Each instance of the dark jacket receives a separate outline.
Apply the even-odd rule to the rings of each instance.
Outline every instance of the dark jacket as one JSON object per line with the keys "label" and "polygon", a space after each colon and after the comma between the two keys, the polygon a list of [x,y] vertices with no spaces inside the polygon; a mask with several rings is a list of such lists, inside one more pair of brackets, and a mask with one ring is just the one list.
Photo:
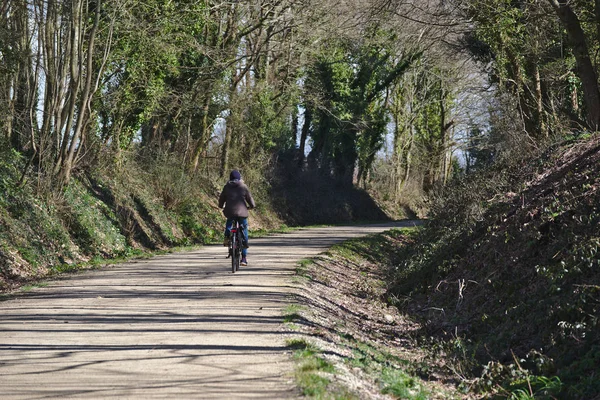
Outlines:
{"label": "dark jacket", "polygon": [[225,205],[223,213],[228,218],[240,217],[247,218],[248,216],[248,208],[255,208],[255,203],[247,186],[241,180],[235,180],[233,181],[229,181],[224,187],[219,198],[219,208],[221,208]]}

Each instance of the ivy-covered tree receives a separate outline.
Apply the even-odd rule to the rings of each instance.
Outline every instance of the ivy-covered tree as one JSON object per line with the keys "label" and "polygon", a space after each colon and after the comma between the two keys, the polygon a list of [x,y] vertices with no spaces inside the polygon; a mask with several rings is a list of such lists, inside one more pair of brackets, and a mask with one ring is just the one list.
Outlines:
{"label": "ivy-covered tree", "polygon": [[326,55],[321,56],[309,71],[306,88],[312,92],[307,97],[311,99],[310,122],[314,126],[306,131],[311,131],[312,149],[309,157],[313,166],[332,174],[347,183],[352,183],[356,170],[359,183],[364,182],[373,164],[376,155],[383,145],[388,120],[387,101],[388,90],[395,81],[406,72],[410,65],[419,55],[411,53],[405,54],[395,52],[378,41],[385,37],[384,43],[391,43],[388,34],[374,29],[366,40],[358,42],[338,42],[334,51],[331,46]]}

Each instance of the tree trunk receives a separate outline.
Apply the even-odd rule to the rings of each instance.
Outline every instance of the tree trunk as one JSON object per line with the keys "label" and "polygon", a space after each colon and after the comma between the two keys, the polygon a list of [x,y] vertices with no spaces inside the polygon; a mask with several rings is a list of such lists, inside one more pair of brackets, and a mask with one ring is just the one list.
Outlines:
{"label": "tree trunk", "polygon": [[394,173],[392,181],[393,181],[394,199],[397,203],[399,200],[402,182],[402,170],[404,151],[403,143],[401,143],[399,123],[398,111],[397,109],[393,111],[394,127],[393,154],[393,161]]}
{"label": "tree trunk", "polygon": [[543,97],[542,85],[539,67],[538,63],[534,63],[534,74],[533,72],[534,78],[535,88],[537,121],[540,132],[542,136],[547,137],[548,135],[547,129],[544,116]]}
{"label": "tree trunk", "polygon": [[519,108],[525,131],[529,133],[534,133],[537,127],[533,117],[534,113],[527,100],[532,98],[529,94],[529,91],[522,77],[523,76],[523,72],[517,56],[514,52],[507,48],[506,52],[513,70],[513,79],[515,90],[515,94],[517,97]]}
{"label": "tree trunk", "polygon": [[62,139],[60,143],[60,148],[54,171],[59,180],[64,180],[66,177],[63,171],[68,153],[69,145],[75,118],[77,98],[80,88],[80,78],[81,66],[80,51],[83,39],[81,34],[82,30],[83,19],[81,15],[81,5],[79,0],[74,0],[72,4],[71,14],[68,22],[70,30],[68,34],[67,47],[64,53],[65,58],[63,63],[66,69],[68,64],[69,74],[63,75],[63,78],[69,80],[69,91],[64,102],[66,106],[63,111],[63,116],[65,123],[65,129],[56,129],[56,134],[60,136],[62,131]]}
{"label": "tree trunk", "polygon": [[410,176],[411,170],[412,156],[414,148],[414,138],[415,134],[414,132],[414,128],[411,124],[410,131],[408,147],[406,155],[406,164],[403,182],[403,189],[407,184]]}
{"label": "tree trunk", "polygon": [[210,92],[205,94],[204,102],[202,109],[202,123],[200,129],[200,134],[195,147],[193,153],[190,166],[192,171],[196,171],[198,167],[200,156],[205,149],[205,143],[209,135],[209,131],[208,114],[210,106]]}
{"label": "tree trunk", "polygon": [[574,116],[579,117],[580,117],[579,100],[577,89],[575,85],[571,85],[571,96],[570,94],[571,105]]}
{"label": "tree trunk", "polygon": [[226,127],[221,159],[220,174],[222,177],[226,177],[229,162],[229,158],[233,134],[233,122],[231,122],[233,111],[230,106],[234,104],[237,97],[237,92],[238,86],[249,70],[248,66],[240,71],[236,71],[232,78],[229,90],[229,100],[230,108],[228,117],[226,119]]}
{"label": "tree trunk", "polygon": [[29,108],[35,107],[36,87],[33,86],[32,72],[33,64],[31,50],[31,34],[29,26],[27,6],[25,3],[19,3],[14,6],[13,18],[14,28],[19,34],[16,45],[16,50],[20,55],[14,75],[13,88],[13,98],[11,103],[12,113],[12,122],[10,126],[9,136],[11,147],[18,151],[24,151],[25,140],[28,136],[31,129],[33,128],[30,123],[30,112]]}
{"label": "tree trunk", "polygon": [[312,116],[313,112],[311,106],[306,105],[304,115],[304,121],[301,133],[299,145],[299,152],[298,165],[301,169],[303,167],[305,158],[306,142],[310,131],[310,127],[312,123]]}
{"label": "tree trunk", "polygon": [[576,61],[578,73],[582,83],[583,89],[584,99],[586,106],[586,120],[589,128],[596,131],[600,126],[600,91],[596,73],[590,57],[585,35],[580,22],[577,16],[569,5],[569,1],[565,0],[548,0],[555,10],[561,22],[567,33]]}
{"label": "tree trunk", "polygon": [[[87,56],[85,68],[85,72],[86,78],[79,104],[77,116],[75,123],[73,136],[68,147],[68,151],[65,155],[61,171],[61,182],[68,183],[70,179],[72,169],[74,165],[75,156],[78,146],[82,145],[85,126],[87,125],[90,112],[90,106],[93,93],[92,87],[93,77],[95,76],[93,62],[95,47],[95,40],[99,22],[102,3],[98,0],[96,6],[94,23],[88,37]],[[75,57],[83,61],[85,55],[83,46],[79,46],[79,54]],[[84,12],[82,3],[81,8],[78,13],[83,16]]]}
{"label": "tree trunk", "polygon": [[447,156],[446,154],[446,150],[448,146],[447,142],[449,129],[453,122],[446,123],[446,107],[445,103],[446,97],[446,92],[444,88],[444,84],[443,79],[440,83],[439,103],[440,111],[440,132],[439,155],[440,159],[439,166],[439,174],[437,178],[437,183],[445,183],[446,179],[446,160]]}
{"label": "tree trunk", "polygon": [[595,41],[600,42],[600,0],[595,0],[595,16],[597,37]]}
{"label": "tree trunk", "polygon": [[233,124],[229,117],[226,121],[226,125],[225,134],[221,158],[220,177],[226,177],[227,172],[229,167],[229,153],[232,139],[233,131]]}
{"label": "tree trunk", "polygon": [[291,128],[293,141],[294,145],[298,140],[299,138],[298,136],[299,120],[298,109],[297,105],[294,104],[293,106],[291,122]]}
{"label": "tree trunk", "polygon": [[[48,0],[47,4],[45,21],[37,21],[41,31],[39,35],[41,43],[40,48],[42,48],[44,53],[43,61],[45,74],[44,97],[42,124],[39,134],[39,156],[38,163],[40,168],[44,168],[44,154],[48,152],[50,161],[56,158],[56,148],[52,136],[52,122],[57,110],[57,70],[54,61],[56,58],[55,50],[56,48],[53,44],[53,35],[56,29],[55,18],[55,8],[53,0]],[[38,18],[41,18],[42,10],[38,10]],[[47,147],[49,151],[46,151]]]}

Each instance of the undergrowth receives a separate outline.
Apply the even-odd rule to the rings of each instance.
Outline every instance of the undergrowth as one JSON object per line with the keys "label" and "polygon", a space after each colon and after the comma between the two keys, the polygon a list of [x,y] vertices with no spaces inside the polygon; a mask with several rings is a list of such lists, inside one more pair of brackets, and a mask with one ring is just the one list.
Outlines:
{"label": "undergrowth", "polygon": [[0,155],[0,291],[8,289],[13,286],[22,284],[41,275],[51,272],[52,266],[70,262],[79,257],[78,249],[71,243],[69,234],[56,212],[55,207],[36,196],[32,186],[29,182],[21,180],[24,161],[20,154],[15,152],[1,149]]}
{"label": "undergrowth", "polygon": [[126,238],[121,232],[118,218],[113,210],[105,203],[95,196],[78,180],[73,180],[65,190],[64,197],[65,209],[62,213],[62,218],[74,241],[83,252],[92,256],[97,254],[108,257],[124,252],[127,246]]}
{"label": "undergrowth", "polygon": [[472,391],[499,398],[537,398],[590,399],[600,394],[600,328],[600,236],[597,228],[600,222],[600,141],[597,135],[587,140],[563,143],[528,159],[514,160],[457,181],[431,202],[432,218],[428,226],[413,237],[414,243],[404,248],[403,260],[393,267],[393,281],[389,293],[391,299],[404,299],[397,302],[400,307],[426,323],[421,337],[434,337],[447,344],[442,350],[454,356],[461,372],[466,374],[465,387]]}
{"label": "undergrowth", "polygon": [[420,379],[416,377],[416,370],[414,365],[409,361],[393,355],[379,347],[348,336],[341,336],[340,341],[346,347],[352,349],[353,356],[348,362],[352,367],[361,369],[368,375],[376,378],[380,387],[381,393],[393,395],[396,398],[401,399],[422,400],[429,399],[431,395],[430,391],[426,390]]}

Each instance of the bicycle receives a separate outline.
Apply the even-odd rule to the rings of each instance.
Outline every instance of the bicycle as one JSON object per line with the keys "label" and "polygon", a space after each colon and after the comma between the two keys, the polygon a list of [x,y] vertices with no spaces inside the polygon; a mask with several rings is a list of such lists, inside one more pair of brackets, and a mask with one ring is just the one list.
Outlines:
{"label": "bicycle", "polygon": [[243,238],[243,232],[242,227],[237,219],[235,219],[232,226],[229,237],[229,244],[228,249],[229,251],[227,259],[231,257],[232,261],[232,274],[239,270],[241,258],[242,258]]}

